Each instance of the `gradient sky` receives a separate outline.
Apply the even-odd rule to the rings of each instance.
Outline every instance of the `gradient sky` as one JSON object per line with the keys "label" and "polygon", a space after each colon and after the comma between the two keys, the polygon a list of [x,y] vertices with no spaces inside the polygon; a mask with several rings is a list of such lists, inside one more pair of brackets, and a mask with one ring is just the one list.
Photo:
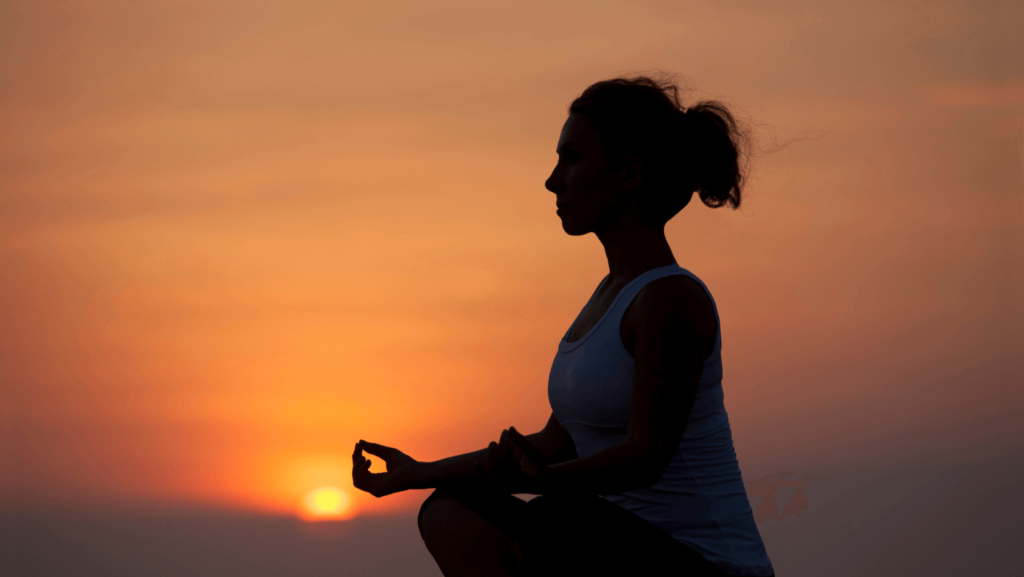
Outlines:
{"label": "gradient sky", "polygon": [[[902,461],[970,463],[1024,453],[1024,47],[1019,30],[1024,11],[1018,2],[653,2],[315,2],[311,1],[69,2],[7,0],[0,5],[0,417],[3,428],[3,501],[189,503],[272,512],[294,512],[307,491],[327,483],[350,489],[351,446],[361,438],[398,447],[422,460],[480,448],[508,426],[538,430],[549,415],[545,383],[557,342],[607,270],[598,240],[565,236],[543,183],[557,159],[553,150],[570,101],[596,79],[656,69],[680,74],[692,100],[721,97],[750,124],[760,147],[742,210],[711,210],[694,201],[667,228],[679,264],[703,278],[717,300],[723,324],[726,402],[745,479],[808,466],[877,471]],[[352,512],[406,511],[422,493],[376,500],[359,494]]]}

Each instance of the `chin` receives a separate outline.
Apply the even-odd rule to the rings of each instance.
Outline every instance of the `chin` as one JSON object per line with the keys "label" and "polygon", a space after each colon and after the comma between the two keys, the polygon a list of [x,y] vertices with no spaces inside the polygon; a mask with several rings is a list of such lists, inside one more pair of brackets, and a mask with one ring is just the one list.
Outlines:
{"label": "chin", "polygon": [[588,227],[584,227],[574,223],[568,222],[563,219],[562,224],[563,231],[572,236],[580,236],[585,235],[593,231]]}

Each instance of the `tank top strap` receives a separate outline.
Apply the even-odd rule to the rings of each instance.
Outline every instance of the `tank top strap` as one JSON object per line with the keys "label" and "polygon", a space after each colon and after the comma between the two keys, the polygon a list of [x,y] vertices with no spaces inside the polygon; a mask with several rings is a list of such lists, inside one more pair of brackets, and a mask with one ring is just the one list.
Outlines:
{"label": "tank top strap", "polygon": [[649,270],[643,273],[625,286],[615,298],[606,315],[616,328],[621,324],[621,319],[638,294],[650,283],[661,278],[676,275],[684,275],[688,273],[676,263]]}
{"label": "tank top strap", "polygon": [[[672,264],[649,270],[639,275],[620,290],[607,310],[596,324],[584,335],[576,341],[568,342],[568,337],[579,318],[578,317],[570,326],[560,343],[559,350],[563,352],[569,352],[582,344],[596,334],[611,330],[615,331],[615,338],[618,339],[618,328],[625,312],[642,289],[652,281],[668,276],[677,275],[691,275],[676,263]],[[600,288],[608,278],[606,277],[592,296],[588,304],[592,301]]]}

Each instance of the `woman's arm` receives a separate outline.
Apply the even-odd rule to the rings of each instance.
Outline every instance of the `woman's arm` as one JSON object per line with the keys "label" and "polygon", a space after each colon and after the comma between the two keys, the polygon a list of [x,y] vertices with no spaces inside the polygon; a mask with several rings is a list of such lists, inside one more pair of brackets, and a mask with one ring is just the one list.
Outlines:
{"label": "woman's arm", "polygon": [[[435,488],[449,480],[462,480],[470,477],[477,478],[482,475],[491,478],[496,482],[515,485],[517,480],[513,471],[509,479],[508,471],[502,471],[506,464],[501,461],[505,452],[501,451],[497,455],[498,443],[492,442],[489,447],[476,452],[455,456],[429,463],[422,463],[418,469],[414,478],[414,488]],[[553,465],[576,457],[575,447],[570,435],[560,424],[553,413],[544,429],[536,433],[524,436],[526,440],[541,457],[545,465]],[[507,488],[516,493],[514,486]]]}
{"label": "woman's arm", "polygon": [[[508,461],[511,457],[510,453],[496,443],[492,443],[485,449],[427,463],[418,468],[414,480],[414,489],[429,489],[442,486],[450,482],[461,482],[470,479],[486,478],[511,493],[525,492],[527,488],[519,470]],[[575,447],[572,443],[572,439],[553,413],[542,430],[522,437],[547,465],[551,465],[575,458]]]}
{"label": "woman's arm", "polygon": [[612,494],[650,486],[658,482],[678,448],[693,406],[705,359],[714,347],[717,329],[713,306],[703,289],[696,281],[684,276],[670,276],[652,282],[640,293],[628,311],[623,325],[632,327],[631,335],[635,335],[635,373],[627,438],[624,443],[581,458],[561,462],[543,467],[529,466],[528,451],[515,449],[517,461],[534,480],[534,493],[577,492],[593,494]]}
{"label": "woman's arm", "polygon": [[[353,455],[353,482],[355,487],[379,496],[410,489],[436,488],[480,480],[482,476],[512,492],[520,492],[523,479],[518,470],[507,462],[508,451],[498,451],[498,443],[493,443],[487,448],[474,452],[455,456],[432,462],[419,462],[396,449],[360,440]],[[543,460],[547,466],[577,457],[570,435],[561,426],[553,413],[546,426],[540,431],[525,437],[527,443]],[[387,473],[369,473],[370,460],[363,456],[363,451],[382,458],[387,466]]]}

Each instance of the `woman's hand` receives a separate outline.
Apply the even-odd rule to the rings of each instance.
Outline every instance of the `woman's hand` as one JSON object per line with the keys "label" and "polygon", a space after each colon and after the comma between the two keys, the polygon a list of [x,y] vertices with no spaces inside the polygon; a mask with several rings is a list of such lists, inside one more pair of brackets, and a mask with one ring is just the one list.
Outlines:
{"label": "woman's hand", "polygon": [[[420,463],[397,449],[360,440],[356,445],[353,457],[353,485],[357,488],[367,492],[379,498],[383,496],[413,488],[413,470]],[[386,473],[369,473],[371,461],[363,456],[363,451],[380,458],[386,463]]]}
{"label": "woman's hand", "polygon": [[522,435],[513,426],[502,432],[499,443],[491,442],[488,448],[486,463],[477,463],[476,468],[478,476],[502,485],[514,491],[539,494],[543,492],[547,470],[541,453]]}

